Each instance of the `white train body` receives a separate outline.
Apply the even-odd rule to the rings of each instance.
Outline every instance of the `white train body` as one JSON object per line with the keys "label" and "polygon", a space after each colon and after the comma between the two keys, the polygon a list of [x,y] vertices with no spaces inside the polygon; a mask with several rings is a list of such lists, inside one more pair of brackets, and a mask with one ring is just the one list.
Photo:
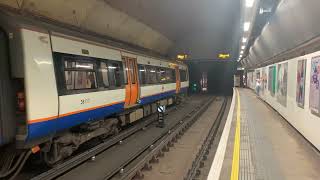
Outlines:
{"label": "white train body", "polygon": [[[0,127],[2,129],[18,127],[16,130],[0,133],[0,146],[15,141],[19,143],[21,148],[29,148],[49,141],[64,134],[68,134],[70,129],[85,124],[100,120],[107,124],[108,118],[118,119],[122,125],[132,122],[152,113],[155,105],[159,103],[171,105],[178,94],[186,93],[189,84],[186,65],[155,58],[114,47],[98,42],[74,36],[42,27],[13,23],[2,20],[0,35],[3,34],[7,37],[9,53],[8,57],[11,70],[10,79],[14,79],[19,82],[19,88],[13,83],[9,86],[15,94],[22,91],[24,100],[21,110],[25,106],[25,111],[18,114],[16,122],[12,122],[2,117]],[[107,127],[99,126],[100,130]],[[89,138],[90,134],[86,134],[86,138]],[[5,93],[0,92],[0,97]]]}

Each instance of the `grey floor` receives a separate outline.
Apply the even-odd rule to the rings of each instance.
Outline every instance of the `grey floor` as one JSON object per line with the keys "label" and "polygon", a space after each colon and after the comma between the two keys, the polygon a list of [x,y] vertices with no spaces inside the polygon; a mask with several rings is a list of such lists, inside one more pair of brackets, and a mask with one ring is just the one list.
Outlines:
{"label": "grey floor", "polygon": [[[240,155],[240,160],[239,179],[244,180],[316,180],[320,179],[320,173],[319,169],[320,165],[320,154],[292,127],[270,107],[260,100],[251,90],[245,89],[239,89],[241,104],[241,112]],[[231,130],[226,155],[220,179],[230,179],[231,167],[230,161],[232,156],[233,148],[234,132],[234,125]]]}

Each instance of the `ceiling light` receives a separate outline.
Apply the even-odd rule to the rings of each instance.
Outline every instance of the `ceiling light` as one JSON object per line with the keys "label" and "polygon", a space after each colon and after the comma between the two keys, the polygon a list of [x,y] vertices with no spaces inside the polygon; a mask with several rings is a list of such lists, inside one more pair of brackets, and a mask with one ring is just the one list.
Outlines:
{"label": "ceiling light", "polygon": [[244,44],[242,47],[241,45],[241,49],[244,50],[245,48]]}
{"label": "ceiling light", "polygon": [[242,41],[244,43],[248,42],[247,41],[247,38],[243,38]]}
{"label": "ceiling light", "polygon": [[254,2],[254,0],[246,0],[246,7],[247,7],[249,8],[253,6]]}
{"label": "ceiling light", "polygon": [[244,25],[244,30],[245,32],[249,30],[250,26],[250,22],[245,22]]}
{"label": "ceiling light", "polygon": [[240,54],[243,54],[244,51],[242,51],[244,50],[240,51]]}

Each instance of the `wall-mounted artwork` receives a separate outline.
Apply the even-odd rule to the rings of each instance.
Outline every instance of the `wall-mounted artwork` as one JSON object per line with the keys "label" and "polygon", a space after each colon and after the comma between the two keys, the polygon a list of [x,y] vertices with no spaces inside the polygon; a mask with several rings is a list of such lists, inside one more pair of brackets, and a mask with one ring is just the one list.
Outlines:
{"label": "wall-mounted artwork", "polygon": [[282,105],[286,107],[287,105],[287,88],[288,70],[288,63],[284,63],[282,64],[278,64],[277,82],[277,101]]}
{"label": "wall-mounted artwork", "polygon": [[275,66],[271,66],[269,67],[268,80],[268,89],[272,97],[273,96],[275,95],[276,79],[275,81],[276,75],[276,68]]}
{"label": "wall-mounted artwork", "polygon": [[297,66],[297,72],[296,83],[297,81],[296,90],[296,101],[298,106],[302,108],[304,108],[305,98],[305,85],[306,67],[306,60],[299,60]]}
{"label": "wall-mounted artwork", "polygon": [[311,112],[319,116],[320,108],[319,110],[320,92],[319,84],[320,76],[320,56],[312,58],[311,63],[311,67],[310,86],[310,91],[309,100]]}
{"label": "wall-mounted artwork", "polygon": [[267,78],[266,68],[264,68],[266,67],[262,68],[262,72],[261,83],[261,93],[264,94],[266,89],[267,89],[267,82],[268,76]]}

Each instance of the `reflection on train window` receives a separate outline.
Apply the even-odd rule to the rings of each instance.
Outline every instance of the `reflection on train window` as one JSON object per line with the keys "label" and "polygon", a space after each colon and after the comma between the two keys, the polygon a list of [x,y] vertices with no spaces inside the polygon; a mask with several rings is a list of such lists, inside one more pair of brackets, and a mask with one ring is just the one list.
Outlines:
{"label": "reflection on train window", "polygon": [[141,85],[147,84],[146,83],[146,70],[144,65],[139,64],[138,67],[139,81]]}
{"label": "reflection on train window", "polygon": [[157,71],[157,75],[158,73],[157,78],[158,76],[158,81],[161,83],[166,83],[167,79],[166,78],[166,73],[164,69],[165,68],[158,68]]}
{"label": "reflection on train window", "polygon": [[100,63],[100,68],[99,70],[102,78],[103,86],[105,87],[109,87],[108,72],[108,67],[107,63],[103,62]]}
{"label": "reflection on train window", "polygon": [[123,82],[123,75],[122,62],[113,61],[109,61],[108,64],[108,69],[110,84],[111,86],[120,87],[122,86]]}
{"label": "reflection on train window", "polygon": [[180,73],[180,81],[182,82],[187,81],[187,77],[186,70],[179,69]]}
{"label": "reflection on train window", "polygon": [[148,80],[146,80],[148,84],[156,84],[158,83],[157,76],[156,68],[151,66],[146,66],[147,73],[147,77],[146,79]]}
{"label": "reflection on train window", "polygon": [[92,70],[94,69],[94,65],[92,63],[80,62],[69,61],[65,61],[65,68],[69,68],[84,69]]}
{"label": "reflection on train window", "polygon": [[96,75],[94,69],[94,64],[92,63],[86,63],[71,61],[65,61],[65,66],[64,70],[65,76],[65,81],[66,89],[69,90],[93,89],[97,88],[97,84]]}

